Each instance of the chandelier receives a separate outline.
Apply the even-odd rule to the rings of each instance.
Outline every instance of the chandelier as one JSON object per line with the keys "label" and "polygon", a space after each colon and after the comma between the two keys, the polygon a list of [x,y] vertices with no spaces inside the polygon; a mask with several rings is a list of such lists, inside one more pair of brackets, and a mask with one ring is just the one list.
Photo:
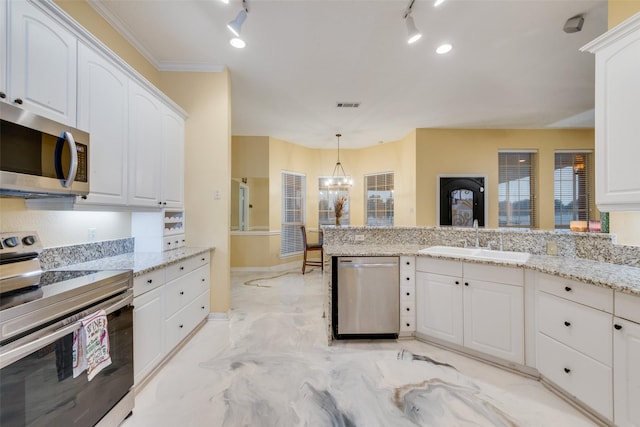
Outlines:
{"label": "chandelier", "polygon": [[340,160],[340,137],[343,135],[339,134],[336,134],[338,146],[338,154],[337,161],[334,168],[331,178],[326,179],[326,186],[335,188],[342,187],[349,187],[353,185],[352,179],[348,176],[346,174]]}

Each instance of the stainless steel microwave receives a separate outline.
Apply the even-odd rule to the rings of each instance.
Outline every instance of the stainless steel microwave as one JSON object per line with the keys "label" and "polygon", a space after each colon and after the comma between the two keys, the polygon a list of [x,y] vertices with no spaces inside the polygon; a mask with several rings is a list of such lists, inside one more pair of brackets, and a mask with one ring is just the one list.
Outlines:
{"label": "stainless steel microwave", "polygon": [[59,196],[85,195],[89,193],[89,134],[85,132],[34,114],[10,104],[0,103],[0,195],[28,198]]}

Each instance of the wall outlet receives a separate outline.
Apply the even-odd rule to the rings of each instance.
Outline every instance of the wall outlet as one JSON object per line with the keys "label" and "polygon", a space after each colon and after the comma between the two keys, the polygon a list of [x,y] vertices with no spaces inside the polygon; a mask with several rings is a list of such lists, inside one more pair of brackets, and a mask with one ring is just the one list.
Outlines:
{"label": "wall outlet", "polygon": [[558,255],[558,251],[557,242],[551,241],[550,241],[546,243],[546,251],[547,255]]}
{"label": "wall outlet", "polygon": [[365,236],[362,234],[356,234],[354,238],[354,241],[359,242],[361,242],[365,240]]}
{"label": "wall outlet", "polygon": [[87,237],[90,242],[92,242],[96,241],[96,228],[89,228],[88,231]]}

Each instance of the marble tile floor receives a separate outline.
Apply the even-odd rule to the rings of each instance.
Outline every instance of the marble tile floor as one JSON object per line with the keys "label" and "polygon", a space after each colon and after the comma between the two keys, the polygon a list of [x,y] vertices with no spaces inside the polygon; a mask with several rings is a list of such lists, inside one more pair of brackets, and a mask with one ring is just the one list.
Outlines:
{"label": "marble tile floor", "polygon": [[324,292],[319,269],[303,276],[297,270],[275,278],[266,279],[281,273],[266,272],[232,273],[231,309],[228,321],[208,321],[193,337],[137,394],[134,414],[123,423],[123,427],[228,426],[311,426],[394,426],[595,426],[593,422],[535,381],[416,340],[343,342],[327,346],[323,313]]}

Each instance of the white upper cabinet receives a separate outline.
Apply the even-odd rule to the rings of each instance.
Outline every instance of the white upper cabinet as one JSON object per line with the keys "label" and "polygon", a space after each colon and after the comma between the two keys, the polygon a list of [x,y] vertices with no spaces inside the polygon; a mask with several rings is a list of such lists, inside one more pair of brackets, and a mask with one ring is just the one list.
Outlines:
{"label": "white upper cabinet", "polygon": [[162,170],[162,203],[163,207],[172,208],[183,208],[184,192],[184,119],[168,108],[165,107],[163,117],[163,132],[164,144]]}
{"label": "white upper cabinet", "polygon": [[129,112],[129,193],[128,200],[130,205],[145,207],[161,207],[162,164],[164,147],[163,126],[164,107],[154,95],[132,81],[130,87]]}
{"label": "white upper cabinet", "polygon": [[78,114],[77,127],[90,132],[90,193],[85,200],[78,200],[79,204],[127,205],[127,174],[128,122],[128,97],[129,79],[123,72],[102,56],[80,42],[78,53]]}
{"label": "white upper cabinet", "polygon": [[7,53],[7,0],[0,0],[0,72],[0,102],[6,102],[7,100],[7,59],[6,57]]}
{"label": "white upper cabinet", "polygon": [[640,108],[640,12],[582,48],[596,54],[595,127],[596,169],[596,202],[600,211],[640,211],[640,176],[637,172],[637,160],[640,156],[640,122],[638,114]]}
{"label": "white upper cabinet", "polygon": [[77,38],[54,19],[27,1],[9,0],[8,9],[6,96],[3,101],[20,106],[32,112],[75,127],[76,118]]}

